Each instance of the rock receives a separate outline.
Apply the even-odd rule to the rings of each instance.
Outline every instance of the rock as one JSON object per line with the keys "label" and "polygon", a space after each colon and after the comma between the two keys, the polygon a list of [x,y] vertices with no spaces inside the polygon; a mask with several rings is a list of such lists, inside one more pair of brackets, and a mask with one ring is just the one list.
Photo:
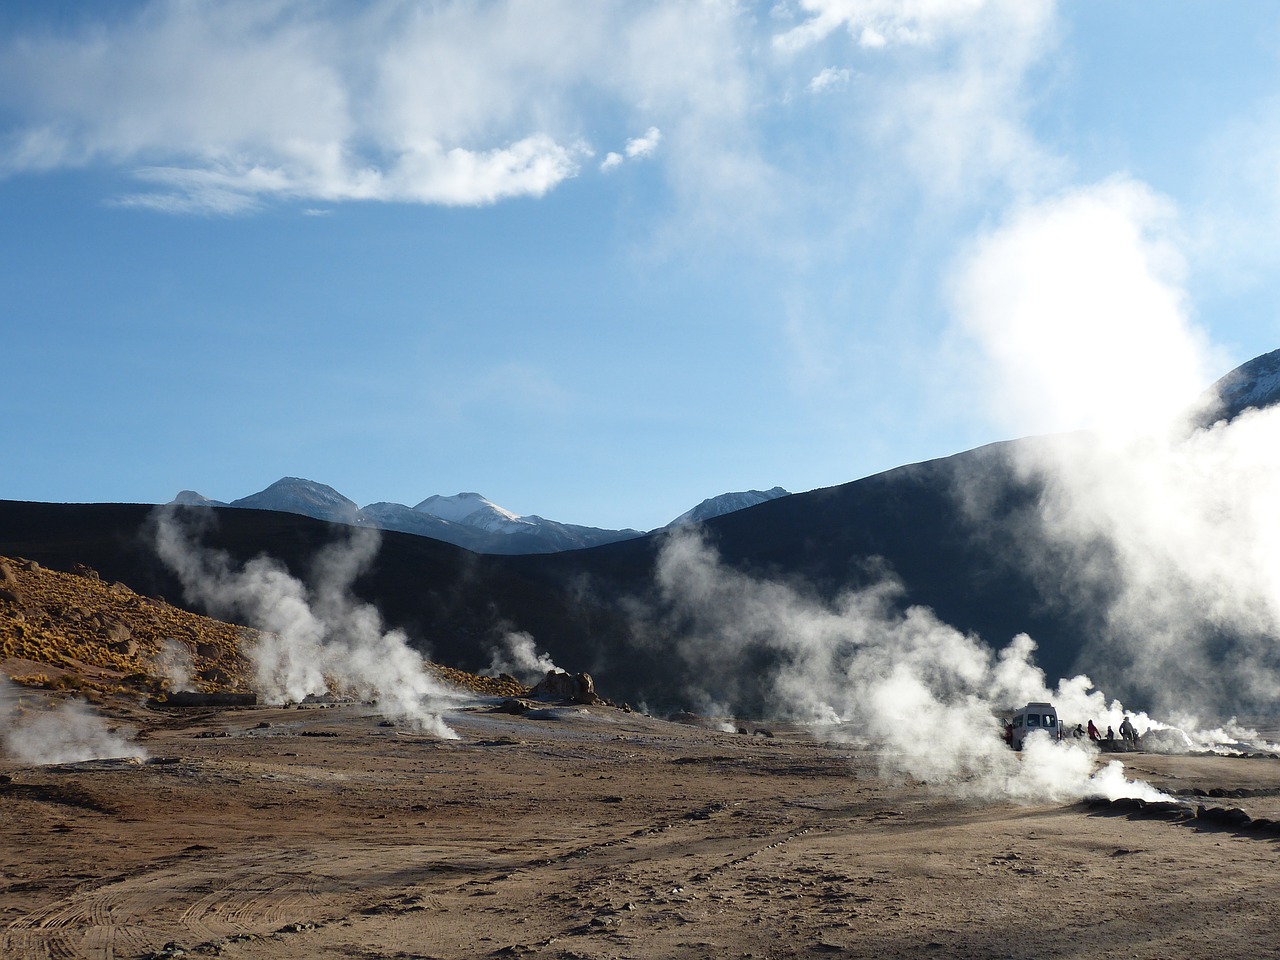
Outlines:
{"label": "rock", "polygon": [[227,687],[232,685],[234,679],[225,671],[216,667],[212,667],[198,671],[196,675],[197,679],[203,682],[220,687]]}
{"label": "rock", "polygon": [[94,580],[100,580],[101,576],[96,570],[82,563],[76,562],[72,567],[72,572],[77,575]]}
{"label": "rock", "polygon": [[132,639],[132,629],[126,624],[117,620],[108,620],[103,623],[105,633],[105,637],[108,643],[113,645],[123,643]]}
{"label": "rock", "polygon": [[517,698],[508,698],[493,708],[492,712],[516,715],[521,715],[533,709],[533,705],[525,700]]}
{"label": "rock", "polygon": [[601,703],[601,698],[596,694],[593,680],[589,674],[583,673],[572,675],[562,671],[552,670],[529,692],[532,696],[566,700],[580,704],[589,705]]}
{"label": "rock", "polygon": [[7,585],[0,585],[0,602],[4,602],[18,606],[23,605],[24,599],[21,593],[14,588]]}

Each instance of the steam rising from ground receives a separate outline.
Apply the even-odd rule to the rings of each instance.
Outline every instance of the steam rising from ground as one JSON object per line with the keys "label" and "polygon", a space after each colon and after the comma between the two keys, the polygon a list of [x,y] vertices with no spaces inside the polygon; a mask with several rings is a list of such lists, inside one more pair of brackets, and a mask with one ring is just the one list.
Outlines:
{"label": "steam rising from ground", "polygon": [[1037,515],[1027,518],[1020,542],[1041,559],[1032,569],[1081,608],[1092,598],[1102,614],[1084,654],[1124,681],[1126,687],[1163,712],[1198,710],[1220,715],[1274,703],[1280,695],[1280,543],[1280,408],[1245,413],[1233,421],[1202,429],[1118,440],[1098,437],[1029,445],[1015,451],[1017,471],[1043,485],[1044,492]]}
{"label": "steam rising from ground", "polygon": [[195,673],[195,666],[190,651],[178,641],[172,638],[166,638],[159,654],[156,659],[156,668],[168,682],[168,687],[171,691],[180,692],[194,690],[192,679]]}
{"label": "steam rising from ground", "polygon": [[491,660],[487,673],[493,676],[504,674],[512,676],[527,686],[532,686],[545,677],[548,672],[560,670],[547,652],[537,652],[534,638],[528,632],[514,630],[503,637],[501,648],[492,651]]}
{"label": "steam rising from ground", "polygon": [[22,688],[0,676],[0,735],[5,753],[25,763],[38,764],[57,764],[99,759],[130,758],[146,759],[147,753],[121,733],[108,727],[105,721],[86,704],[78,700],[68,700],[52,709],[45,709],[41,700],[39,708],[29,709],[24,706]]}
{"label": "steam rising from ground", "polygon": [[311,589],[270,558],[258,557],[238,569],[227,554],[198,544],[194,530],[183,524],[173,510],[163,510],[156,517],[156,542],[159,556],[180,576],[188,599],[201,602],[221,615],[243,617],[265,634],[249,651],[256,673],[255,691],[269,702],[294,701],[328,692],[331,685],[365,699],[375,699],[389,717],[411,724],[421,731],[445,738],[457,737],[440,716],[440,709],[452,696],[429,673],[425,663],[401,631],[385,629],[377,609],[354,599],[350,587],[376,554],[381,538],[368,528],[353,528],[349,541],[330,545],[315,558]]}
{"label": "steam rising from ground", "polygon": [[679,648],[705,687],[729,692],[766,663],[772,710],[812,724],[829,737],[863,740],[879,747],[887,773],[912,777],[969,797],[1059,801],[1089,796],[1157,798],[1158,790],[1125,780],[1118,762],[1093,772],[1096,751],[1086,743],[1030,739],[1020,758],[1005,745],[996,712],[1039,700],[1052,701],[1067,720],[1094,718],[1118,726],[1121,706],[1107,703],[1086,677],[1077,677],[1049,690],[1031,658],[1036,645],[1024,635],[998,654],[976,637],[959,633],[922,606],[896,611],[901,589],[891,578],[826,603],[787,584],[758,580],[728,568],[694,532],[669,538],[658,560],[658,584],[666,602],[692,639]]}
{"label": "steam rising from ground", "polygon": [[[1117,178],[1016,210],[1003,225],[976,241],[957,269],[954,306],[959,323],[983,357],[969,377],[1021,431],[1089,427],[1089,432],[1014,444],[1014,471],[1043,490],[1036,508],[1002,531],[1017,559],[1038,575],[1044,596],[1062,596],[1073,611],[1098,611],[1084,656],[1113,682],[1167,715],[1179,710],[1225,714],[1274,704],[1280,693],[1280,511],[1280,407],[1254,410],[1213,426],[1207,372],[1224,366],[1193,317],[1182,283],[1186,268],[1173,205],[1138,182]],[[995,512],[974,511],[978,524],[998,522]]]}

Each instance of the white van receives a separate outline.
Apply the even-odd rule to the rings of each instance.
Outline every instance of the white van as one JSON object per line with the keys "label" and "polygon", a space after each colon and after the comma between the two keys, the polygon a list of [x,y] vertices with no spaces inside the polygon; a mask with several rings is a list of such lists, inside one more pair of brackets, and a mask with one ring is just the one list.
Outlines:
{"label": "white van", "polygon": [[1055,707],[1050,703],[1032,702],[1017,711],[1012,718],[1009,741],[1014,750],[1021,750],[1027,736],[1035,732],[1044,731],[1052,739],[1060,739],[1061,735],[1060,723]]}

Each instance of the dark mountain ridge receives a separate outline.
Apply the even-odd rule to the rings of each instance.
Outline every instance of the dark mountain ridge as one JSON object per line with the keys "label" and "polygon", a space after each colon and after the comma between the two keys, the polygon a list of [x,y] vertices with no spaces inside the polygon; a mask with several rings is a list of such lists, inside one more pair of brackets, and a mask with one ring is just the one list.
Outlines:
{"label": "dark mountain ridge", "polygon": [[[661,546],[676,533],[664,532],[583,550],[524,556],[485,556],[424,537],[383,531],[376,560],[353,586],[359,599],[376,605],[389,625],[402,629],[439,662],[471,670],[483,668],[506,631],[525,630],[563,667],[592,672],[604,692],[614,698],[676,706],[693,696],[697,683],[685,676],[679,635],[655,637],[637,625],[637,610],[660,622],[664,602],[654,586],[654,569]],[[1071,660],[1071,650],[1059,648],[1050,618],[1025,618],[1034,591],[994,555],[977,550],[952,504],[949,486],[957,469],[975,457],[991,456],[980,451],[912,466],[844,485],[780,498],[704,522],[698,529],[727,565],[756,577],[786,580],[826,598],[875,580],[888,565],[907,587],[903,602],[932,606],[947,621],[1003,644],[1018,630],[1038,628],[1054,663]],[[180,582],[155,554],[152,532],[157,507],[121,504],[53,504],[0,501],[0,554],[30,558],[59,570],[85,563],[107,578],[207,614],[211,611],[185,598]],[[263,553],[278,560],[300,579],[309,580],[312,560],[323,547],[351,536],[349,527],[290,513],[202,506],[170,507],[203,526],[202,543],[230,554],[240,565]],[[759,690],[742,707],[761,707]]]}
{"label": "dark mountain ridge", "polygon": [[[1072,442],[1070,438],[1033,438],[996,444],[836,486],[773,499],[693,525],[727,569],[760,579],[786,583],[822,603],[892,575],[901,585],[897,606],[929,606],[943,622],[999,648],[1024,631],[1038,641],[1038,661],[1051,679],[1084,669],[1116,696],[1128,697],[1099,664],[1079,660],[1107,600],[1105,579],[1094,584],[1097,596],[1064,595],[1042,572],[1059,559],[1051,556],[1037,569],[1015,548],[1044,491],[1041,481],[1017,471],[1015,455],[1039,444]],[[371,567],[354,583],[354,592],[442,664],[481,670],[505,633],[524,630],[565,669],[591,671],[606,696],[660,707],[689,705],[710,697],[743,712],[766,708],[766,655],[746,649],[738,685],[719,691],[688,654],[692,628],[674,615],[654,579],[660,551],[680,531],[665,531],[585,549],[517,556],[482,555],[426,537],[386,531]],[[78,562],[94,566],[102,575],[206,614],[199,604],[184,599],[180,583],[156,556],[150,532],[157,508],[141,505],[0,502],[0,555],[25,557],[65,571]],[[211,506],[172,507],[207,525],[202,542],[228,552],[239,564],[266,553],[304,580],[318,551],[351,536],[352,528],[290,513]],[[1275,403],[1280,393],[1280,350],[1248,363],[1219,382],[1225,402],[1218,417]],[[982,509],[968,509],[976,496]]]}

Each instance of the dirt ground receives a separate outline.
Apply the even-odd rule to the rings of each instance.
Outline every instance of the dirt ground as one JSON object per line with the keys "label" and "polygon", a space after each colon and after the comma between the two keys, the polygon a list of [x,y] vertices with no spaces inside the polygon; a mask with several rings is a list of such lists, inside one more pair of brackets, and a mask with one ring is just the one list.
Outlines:
{"label": "dirt ground", "polygon": [[[1279,834],[1193,821],[1168,822],[1080,804],[1032,806],[955,801],[933,787],[881,779],[875,755],[787,731],[724,733],[605,708],[551,707],[518,717],[469,706],[448,715],[461,739],[441,742],[385,725],[371,706],[158,711],[135,708],[128,719],[150,759],[30,767],[0,758],[0,956],[7,958],[146,958],[209,955],[245,960],[521,957],[549,958],[1032,957],[1256,957],[1274,954],[1280,907]],[[1130,773],[1168,790],[1247,790],[1251,796],[1213,802],[1280,820],[1280,759],[1126,757]]]}

